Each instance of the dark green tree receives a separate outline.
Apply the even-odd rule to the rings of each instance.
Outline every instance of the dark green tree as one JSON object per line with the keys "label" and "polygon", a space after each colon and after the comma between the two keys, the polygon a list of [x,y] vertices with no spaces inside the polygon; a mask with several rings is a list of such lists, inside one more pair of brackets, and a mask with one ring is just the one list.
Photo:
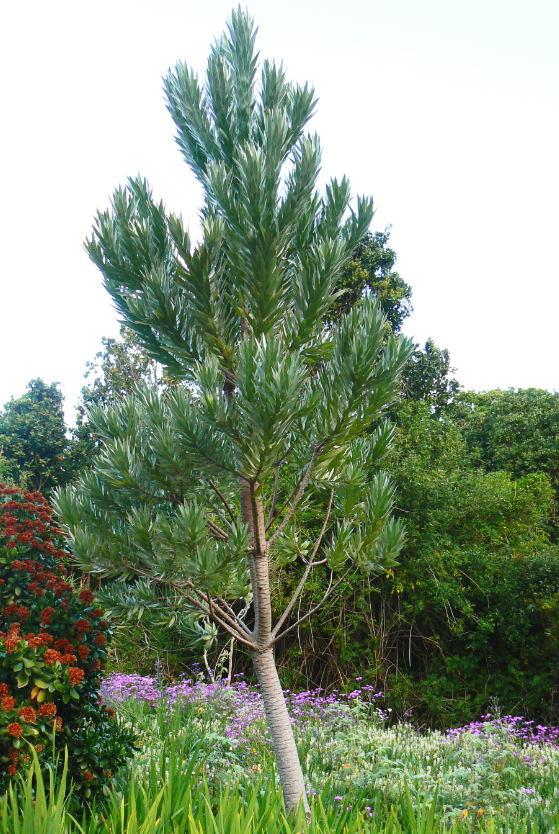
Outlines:
{"label": "dark green tree", "polygon": [[455,369],[451,367],[449,351],[438,347],[430,338],[422,349],[417,345],[404,370],[402,391],[405,400],[429,403],[436,413],[450,406],[460,390],[460,384],[453,376]]}
{"label": "dark green tree", "polygon": [[[546,524],[554,494],[547,474],[534,472],[515,479],[506,471],[486,472],[472,462],[460,430],[448,412],[435,416],[429,403],[405,403],[400,406],[393,448],[383,464],[397,486],[398,512],[406,519],[407,539],[396,567],[371,582],[367,576],[353,576],[342,583],[328,602],[317,621],[300,625],[297,640],[282,644],[278,659],[287,687],[296,688],[349,686],[356,675],[385,692],[388,704],[401,719],[411,708],[416,721],[440,728],[467,723],[486,711],[491,696],[498,697],[504,709],[542,721],[556,723],[559,717],[554,692],[558,684],[557,661],[559,646],[559,550],[551,545]],[[306,591],[300,607],[309,611],[325,592],[324,577],[317,575]],[[295,563],[290,571],[282,571],[278,610],[297,583],[301,570]],[[312,512],[307,521],[316,524]]]}
{"label": "dark green tree", "polygon": [[509,389],[491,391],[482,393],[464,392],[458,398],[454,409],[455,419],[459,424],[473,460],[489,472],[502,470],[508,472],[516,479],[532,473],[545,473],[550,477],[555,493],[555,501],[549,519],[554,541],[559,538],[559,393],[538,389]]}
{"label": "dark green tree", "polygon": [[[106,445],[95,467],[73,488],[57,493],[57,509],[72,537],[74,554],[82,568],[104,574],[137,577],[141,604],[160,604],[162,587],[171,606],[209,617],[250,651],[259,681],[288,810],[305,801],[304,781],[274,657],[274,647],[299,621],[286,623],[310,575],[320,565],[329,567],[331,579],[325,598],[356,565],[373,574],[393,565],[403,543],[403,526],[392,519],[393,487],[383,472],[364,482],[363,462],[382,459],[393,437],[391,427],[383,423],[373,436],[364,433],[397,396],[401,372],[413,348],[407,340],[388,335],[380,304],[370,295],[328,332],[322,323],[335,302],[338,276],[368,232],[373,212],[371,199],[359,198],[352,209],[348,180],[331,181],[322,197],[316,187],[320,163],[319,139],[304,132],[316,104],[312,89],[288,84],[282,68],[267,60],[259,73],[252,19],[240,11],[233,14],[227,33],[212,47],[203,85],[183,62],[165,78],[165,90],[182,154],[201,184],[205,197],[201,243],[193,247],[180,219],[168,216],[139,178],[115,193],[110,211],[100,213],[88,250],[123,318],[155,360],[184,384],[162,396],[150,389],[91,416]],[[276,623],[272,617],[271,578],[277,565],[297,558],[305,565],[301,582]],[[295,521],[306,500],[319,493],[327,507],[322,527],[313,541],[302,541]],[[236,606],[239,598],[252,600],[252,625],[245,625]],[[332,524],[330,509],[335,503],[342,516]]]}
{"label": "dark green tree", "polygon": [[30,489],[48,494],[54,487],[68,483],[71,477],[71,468],[69,456],[69,441],[67,437],[63,408],[63,396],[55,383],[48,385],[40,379],[34,379],[28,384],[26,393],[18,399],[11,399],[0,413],[0,446],[3,477]]}
{"label": "dark green tree", "polygon": [[358,244],[350,260],[342,270],[336,285],[337,291],[343,291],[325,317],[327,324],[335,323],[369,295],[374,295],[378,300],[392,332],[399,333],[403,322],[412,312],[411,301],[412,289],[394,270],[396,254],[389,246],[390,228],[382,232],[368,233],[363,241]]}

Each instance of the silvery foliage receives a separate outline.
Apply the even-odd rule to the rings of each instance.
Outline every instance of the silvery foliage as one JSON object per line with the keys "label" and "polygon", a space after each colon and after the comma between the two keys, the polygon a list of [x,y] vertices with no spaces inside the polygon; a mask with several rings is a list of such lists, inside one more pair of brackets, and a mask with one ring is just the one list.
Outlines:
{"label": "silvery foliage", "polygon": [[[77,484],[58,493],[55,505],[70,535],[78,565],[93,573],[124,580],[112,590],[112,607],[140,616],[147,610],[164,611],[188,624],[213,600],[250,600],[252,591],[246,563],[252,540],[240,513],[239,484],[251,484],[269,509],[277,477],[281,496],[270,515],[270,537],[288,513],[291,488],[312,468],[307,493],[336,496],[319,555],[337,573],[352,561],[365,571],[377,572],[393,565],[405,539],[401,524],[392,518],[394,489],[384,473],[369,474],[389,449],[393,430],[380,416],[397,395],[401,371],[413,348],[408,340],[387,335],[386,322],[375,298],[368,297],[333,329],[324,328],[324,317],[336,298],[336,277],[368,230],[373,216],[372,200],[359,197],[353,205],[347,179],[330,181],[322,196],[317,187],[321,155],[319,140],[304,131],[317,103],[312,89],[289,84],[282,67],[266,60],[259,70],[252,20],[239,11],[211,51],[204,83],[182,62],[165,77],[165,90],[181,153],[204,189],[201,241],[193,244],[181,218],[167,214],[163,204],[155,202],[146,182],[137,178],[115,192],[110,209],[99,214],[87,247],[123,320],[177,382],[165,395],[146,388],[104,410],[92,409],[90,419],[105,442],[103,454]],[[281,563],[307,557],[312,547],[292,516],[272,545],[271,558]]]}

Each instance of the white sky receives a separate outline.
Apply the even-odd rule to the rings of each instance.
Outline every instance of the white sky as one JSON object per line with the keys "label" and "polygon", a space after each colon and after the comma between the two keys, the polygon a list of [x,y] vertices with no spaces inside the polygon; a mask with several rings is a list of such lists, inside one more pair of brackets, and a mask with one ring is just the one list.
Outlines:
{"label": "white sky", "polygon": [[[557,351],[559,292],[557,247],[559,172],[559,3],[555,0],[282,0],[252,0],[261,56],[283,60],[293,81],[312,81],[320,98],[318,114],[310,125],[323,139],[325,177],[349,175],[355,193],[373,194],[377,207],[374,228],[393,226],[391,243],[398,255],[397,269],[412,287],[415,312],[405,331],[423,343],[430,336],[449,350],[460,381],[470,388],[540,387],[559,390]],[[150,181],[156,196],[195,225],[200,194],[173,141],[173,126],[162,99],[161,76],[180,58],[203,70],[210,42],[223,30],[232,0],[75,0],[29,1],[3,7],[0,58],[0,148],[2,196],[0,211],[0,404],[22,395],[30,378],[61,382],[71,420],[87,363],[101,347],[101,336],[117,336],[118,325],[109,300],[82,246],[96,208],[105,208],[113,188],[138,172]]]}

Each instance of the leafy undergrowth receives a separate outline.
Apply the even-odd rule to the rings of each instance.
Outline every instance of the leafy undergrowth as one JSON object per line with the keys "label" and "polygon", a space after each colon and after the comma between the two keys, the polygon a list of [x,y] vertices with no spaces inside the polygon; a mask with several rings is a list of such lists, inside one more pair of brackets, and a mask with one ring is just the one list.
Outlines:
{"label": "leafy undergrowth", "polygon": [[258,690],[240,682],[231,687],[188,680],[171,687],[163,687],[154,679],[113,675],[103,685],[103,697],[115,707],[123,724],[132,724],[139,735],[140,751],[129,767],[115,775],[113,792],[80,814],[67,787],[67,766],[42,775],[33,749],[31,766],[0,800],[0,834],[432,834],[477,832],[484,834],[541,834],[559,831],[559,750],[556,729],[536,727],[519,719],[486,717],[480,722],[443,734],[434,732],[421,735],[409,725],[386,728],[386,716],[379,707],[379,695],[364,687],[344,696],[315,693],[287,694],[305,770],[312,813],[310,824],[301,812],[294,818],[286,818]]}
{"label": "leafy undergrowth", "polygon": [[373,806],[363,806],[364,797],[353,792],[356,803],[332,801],[328,791],[310,798],[311,819],[308,823],[301,809],[295,817],[285,817],[281,792],[265,773],[250,783],[245,780],[239,784],[232,780],[216,793],[207,781],[207,767],[200,755],[200,745],[185,759],[186,750],[183,741],[172,739],[150,758],[149,767],[132,771],[100,806],[91,808],[82,817],[70,812],[72,796],[66,792],[67,762],[59,777],[51,770],[46,785],[36,756],[25,777],[11,784],[8,792],[0,801],[0,834],[443,834],[457,834],[474,830],[480,834],[541,834],[559,831],[559,821],[524,818],[511,814],[500,820],[488,817],[464,817],[446,825],[435,795],[432,802],[416,803],[410,790],[405,788],[395,804],[389,807],[378,795]]}
{"label": "leafy undergrowth", "polygon": [[[522,830],[522,825],[541,831],[559,830],[559,729],[538,727],[519,718],[486,716],[482,721],[447,733],[431,732],[420,734],[411,725],[386,726],[386,715],[379,706],[380,696],[366,686],[346,695],[323,696],[320,692],[286,693],[311,798],[336,814],[347,808],[364,828],[354,830],[377,831],[379,826],[400,825],[413,832],[419,815],[426,825],[431,808],[431,828],[457,826],[462,830]],[[274,760],[258,689],[239,681],[230,687],[187,680],[173,686],[163,686],[154,678],[111,675],[103,685],[103,697],[139,732],[142,751],[134,761],[133,771],[142,783],[170,736],[181,746],[186,763],[195,748],[203,758],[203,778],[212,796],[218,796],[233,779],[239,785],[235,795],[247,801],[256,794],[263,795],[264,786],[278,788]]]}

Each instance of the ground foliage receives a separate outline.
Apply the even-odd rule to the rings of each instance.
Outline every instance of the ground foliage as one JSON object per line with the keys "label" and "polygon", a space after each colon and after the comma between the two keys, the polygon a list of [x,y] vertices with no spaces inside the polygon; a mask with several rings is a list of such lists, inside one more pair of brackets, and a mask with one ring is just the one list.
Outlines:
{"label": "ground foliage", "polygon": [[[420,732],[409,722],[390,728],[382,694],[356,676],[350,692],[287,691],[288,706],[302,759],[308,795],[320,796],[326,806],[350,807],[372,825],[386,823],[392,806],[403,826],[410,822],[404,809],[409,803],[415,815],[423,806],[434,807],[439,823],[463,825],[464,830],[475,830],[490,818],[500,827],[529,815],[545,827],[553,824],[559,810],[556,784],[559,773],[559,727],[535,726],[533,721],[496,713],[483,715],[479,721],[445,731]],[[160,753],[170,726],[174,740],[180,740],[186,751],[198,745],[204,759],[208,782],[216,792],[232,778],[240,783],[240,793],[248,797],[264,776],[268,781],[278,782],[258,686],[248,686],[240,675],[232,686],[208,682],[200,676],[170,684],[161,678],[113,674],[103,684],[103,695],[126,719],[138,728],[143,744],[134,765],[139,775],[148,773],[153,755]]]}

